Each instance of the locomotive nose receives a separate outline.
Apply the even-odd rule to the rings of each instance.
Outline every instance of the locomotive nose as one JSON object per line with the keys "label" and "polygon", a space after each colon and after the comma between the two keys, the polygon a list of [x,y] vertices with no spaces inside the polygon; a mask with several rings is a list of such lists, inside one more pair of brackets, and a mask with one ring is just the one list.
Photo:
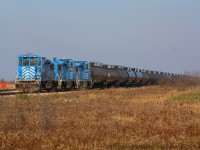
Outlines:
{"label": "locomotive nose", "polygon": [[36,75],[35,67],[22,67],[22,72],[21,70],[22,74],[22,78],[27,80],[32,79],[34,79]]}

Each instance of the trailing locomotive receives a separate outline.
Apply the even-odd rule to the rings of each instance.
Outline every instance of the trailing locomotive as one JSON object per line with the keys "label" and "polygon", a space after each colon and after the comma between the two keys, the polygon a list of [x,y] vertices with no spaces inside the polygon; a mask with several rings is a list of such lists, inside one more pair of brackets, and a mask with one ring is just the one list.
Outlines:
{"label": "trailing locomotive", "polygon": [[31,92],[44,90],[49,91],[62,91],[74,89],[81,89],[92,88],[99,87],[97,88],[116,87],[128,87],[148,85],[153,85],[158,83],[158,80],[162,79],[175,78],[181,75],[179,75],[168,73],[140,69],[121,66],[108,65],[96,62],[82,61],[75,61],[71,59],[56,59],[50,60],[45,58],[40,55],[20,55],[18,58],[18,68],[17,75],[15,83],[18,90],[26,92]]}

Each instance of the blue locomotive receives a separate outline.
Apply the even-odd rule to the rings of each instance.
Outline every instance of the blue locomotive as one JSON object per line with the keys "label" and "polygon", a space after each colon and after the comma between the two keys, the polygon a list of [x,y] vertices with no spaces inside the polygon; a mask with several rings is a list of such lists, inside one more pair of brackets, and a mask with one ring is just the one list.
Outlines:
{"label": "blue locomotive", "polygon": [[75,82],[74,73],[75,75],[74,68],[74,61],[71,59],[57,59],[55,58],[47,64],[45,64],[45,73],[43,79],[42,77],[43,82],[42,89],[49,91],[52,91],[65,90],[73,88],[75,86]]}
{"label": "blue locomotive", "polygon": [[179,75],[170,73],[153,71],[149,70],[140,69],[114,65],[108,65],[96,62],[82,61],[75,61],[71,59],[56,59],[50,60],[45,58],[40,55],[20,55],[18,58],[18,68],[16,81],[16,85],[17,89],[27,92],[34,91],[39,91],[43,90],[50,91],[62,91],[74,89],[80,89],[93,88],[97,87],[100,88],[113,87],[111,86],[120,87],[129,87],[147,85],[152,85],[157,84],[159,80],[174,79],[183,75]]}
{"label": "blue locomotive", "polygon": [[42,79],[43,73],[45,72],[44,67],[44,63],[48,60],[40,55],[33,55],[30,54],[26,55],[20,55],[18,58],[18,68],[16,80],[15,79],[16,88],[25,91],[35,91],[36,89],[40,89],[40,87]]}
{"label": "blue locomotive", "polygon": [[87,61],[75,61],[75,73],[76,85],[77,88],[88,88],[91,84],[91,80],[90,67],[90,63]]}

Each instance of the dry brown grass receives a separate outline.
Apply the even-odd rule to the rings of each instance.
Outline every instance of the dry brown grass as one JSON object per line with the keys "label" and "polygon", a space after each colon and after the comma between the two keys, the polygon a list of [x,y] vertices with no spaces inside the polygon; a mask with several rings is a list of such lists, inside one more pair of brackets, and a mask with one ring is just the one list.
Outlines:
{"label": "dry brown grass", "polygon": [[174,88],[159,86],[151,86],[153,87],[132,88],[128,89],[124,88],[117,89],[95,90],[59,94],[41,95],[21,95],[6,97],[0,97],[0,149],[135,149],[153,149],[166,148],[185,149],[192,148],[196,149],[200,148],[200,87],[188,87],[182,90]]}
{"label": "dry brown grass", "polygon": [[15,85],[16,84],[8,83],[7,85],[7,89],[8,89],[12,90],[16,88]]}

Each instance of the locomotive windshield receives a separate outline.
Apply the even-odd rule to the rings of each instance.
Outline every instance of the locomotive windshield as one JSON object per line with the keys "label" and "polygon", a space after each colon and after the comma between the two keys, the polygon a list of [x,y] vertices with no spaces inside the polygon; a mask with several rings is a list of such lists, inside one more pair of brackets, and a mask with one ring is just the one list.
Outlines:
{"label": "locomotive windshield", "polygon": [[35,66],[36,64],[36,58],[30,58],[30,66]]}
{"label": "locomotive windshield", "polygon": [[41,58],[37,58],[35,57],[31,58],[27,57],[22,57],[24,58],[19,58],[19,66],[37,66],[35,65],[41,66],[42,65],[41,62],[42,62]]}
{"label": "locomotive windshield", "polygon": [[23,66],[24,65],[25,66],[29,66],[29,58],[24,58]]}

